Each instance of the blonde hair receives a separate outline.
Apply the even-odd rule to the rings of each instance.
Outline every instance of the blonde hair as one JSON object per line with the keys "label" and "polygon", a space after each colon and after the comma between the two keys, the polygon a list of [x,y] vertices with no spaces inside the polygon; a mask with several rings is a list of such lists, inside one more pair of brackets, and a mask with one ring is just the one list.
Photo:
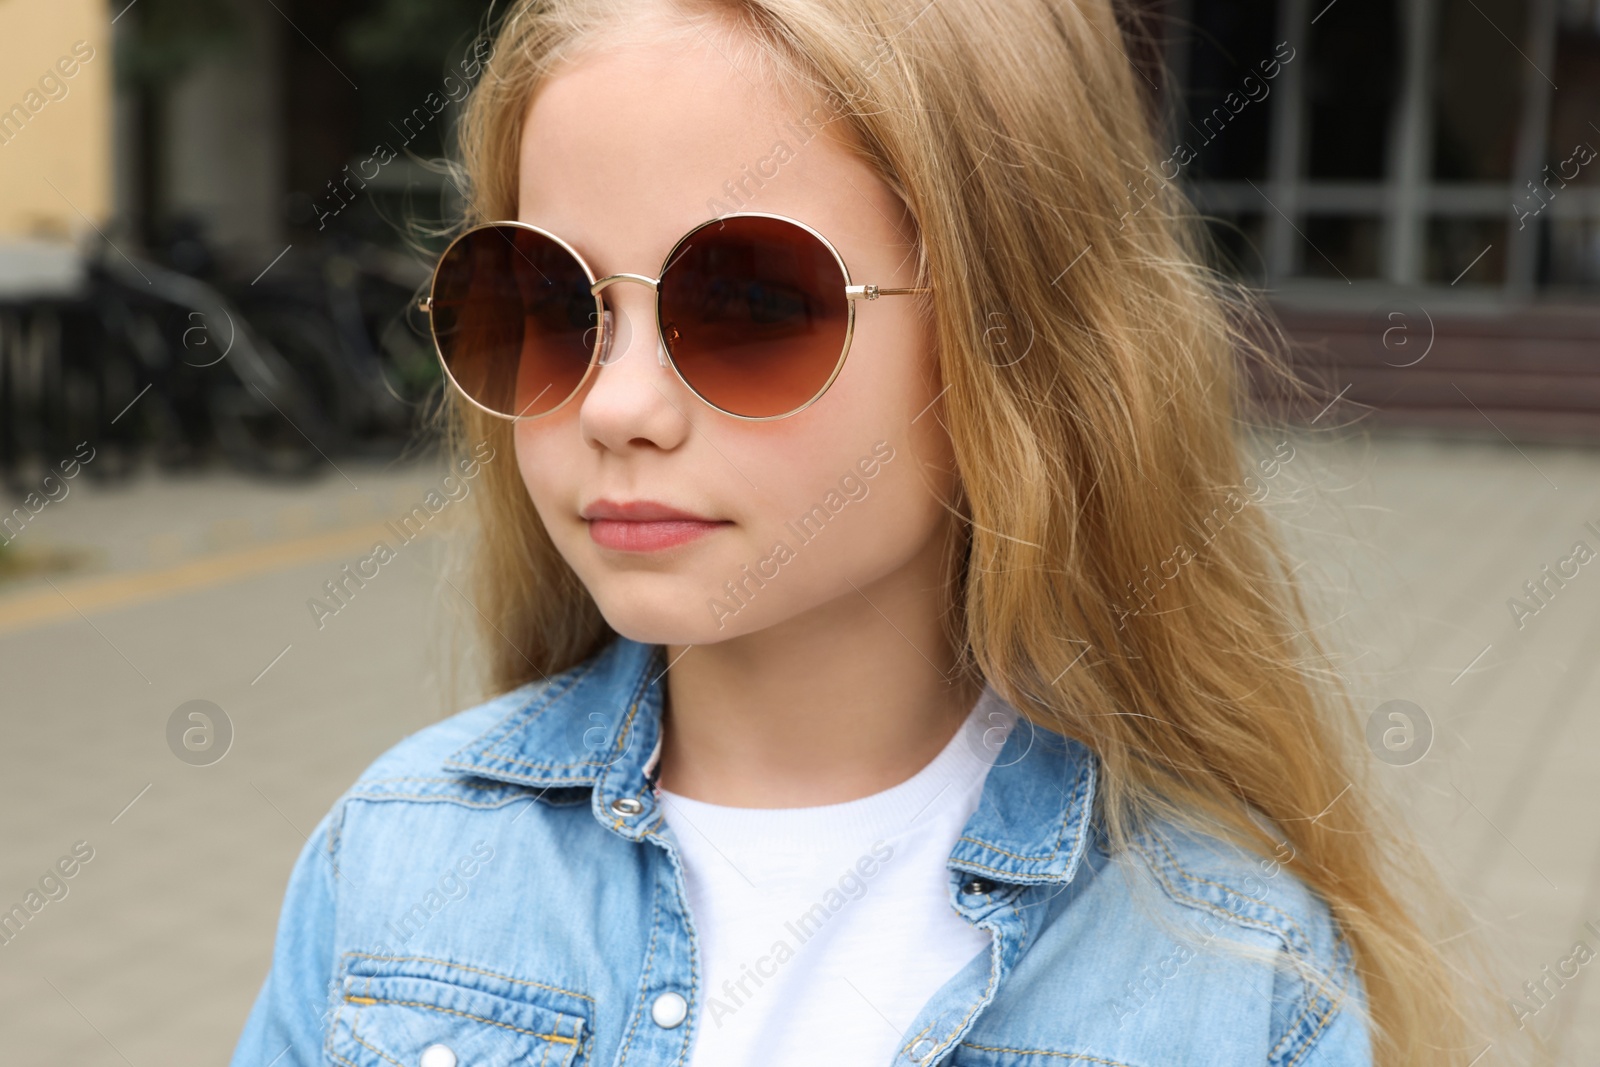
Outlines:
{"label": "blonde hair", "polygon": [[[980,674],[1026,718],[1086,743],[1103,763],[1101,815],[1115,846],[1128,846],[1155,820],[1174,820],[1280,860],[1330,905],[1365,982],[1377,1064],[1464,1064],[1481,1046],[1472,972],[1429,935],[1425,921],[1457,937],[1464,914],[1373,791],[1347,693],[1313,627],[1289,560],[1263,510],[1234,504],[1258,469],[1241,446],[1242,431],[1267,425],[1246,404],[1249,372],[1289,397],[1304,392],[1280,356],[1281,339],[1255,299],[1203,265],[1211,249],[1178,187],[1167,182],[1135,199],[1128,183],[1158,169],[1161,154],[1108,0],[941,0],[925,7],[886,0],[699,0],[694,8],[739,29],[750,54],[798,99],[825,97],[861,155],[908,207],[921,239],[917,285],[931,285],[942,411],[960,471],[960,547],[950,574],[948,628],[964,669]],[[613,634],[543,528],[513,461],[485,465],[470,590],[495,692],[574,666]],[[638,7],[615,0],[523,0],[501,18],[492,56],[457,129],[468,222],[516,217],[520,126],[537,86],[589,42],[624,34]],[[513,456],[510,426],[450,397],[444,410],[456,449],[489,439],[498,455]],[[997,317],[1029,346],[1020,358],[989,343]],[[1177,558],[1182,577],[1153,586],[1152,573]]]}

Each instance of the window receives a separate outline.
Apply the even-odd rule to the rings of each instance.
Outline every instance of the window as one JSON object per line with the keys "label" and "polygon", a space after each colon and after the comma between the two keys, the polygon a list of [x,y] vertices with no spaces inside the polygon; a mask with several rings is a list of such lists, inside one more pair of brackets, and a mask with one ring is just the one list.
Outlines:
{"label": "window", "polygon": [[1508,301],[1539,294],[1593,299],[1600,276],[1600,0],[1188,0],[1173,10],[1168,62],[1184,91],[1181,111],[1168,122],[1172,137],[1195,151],[1185,176],[1233,271],[1269,287],[1359,298],[1376,284],[1447,288]]}

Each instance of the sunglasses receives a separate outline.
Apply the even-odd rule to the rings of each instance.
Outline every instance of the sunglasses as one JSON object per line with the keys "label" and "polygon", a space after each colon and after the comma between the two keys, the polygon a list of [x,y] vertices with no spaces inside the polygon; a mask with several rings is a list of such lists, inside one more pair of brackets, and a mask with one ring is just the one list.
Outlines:
{"label": "sunglasses", "polygon": [[796,414],[818,399],[838,376],[850,347],[857,300],[929,292],[930,288],[891,288],[852,284],[844,259],[827,239],[803,222],[777,215],[747,212],[723,215],[694,227],[672,247],[657,278],[623,272],[598,279],[572,246],[547,230],[523,222],[499,221],[471,227],[447,246],[434,270],[429,295],[420,301],[446,376],[470,402],[493,415],[518,421],[552,414],[579,393],[596,368],[607,364],[617,330],[613,312],[605,306],[604,289],[620,281],[636,282],[654,289],[660,362],[711,408],[744,420],[770,420]]}

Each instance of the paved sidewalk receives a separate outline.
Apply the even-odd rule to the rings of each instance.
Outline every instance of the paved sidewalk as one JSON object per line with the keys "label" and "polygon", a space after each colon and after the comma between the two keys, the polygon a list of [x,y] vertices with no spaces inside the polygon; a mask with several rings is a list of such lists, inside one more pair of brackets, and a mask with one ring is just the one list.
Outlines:
{"label": "paved sidewalk", "polygon": [[[0,859],[0,906],[9,907],[84,841],[66,897],[50,901],[0,953],[0,1023],[8,1062],[212,1067],[226,1061],[267,966],[284,882],[305,835],[366,764],[397,739],[474,700],[475,658],[464,636],[470,608],[438,577],[440,536],[415,541],[320,629],[306,604],[342,566],[366,554],[374,527],[407,511],[446,472],[429,463],[390,470],[353,466],[304,486],[266,486],[219,474],[106,489],[77,478],[68,497],[39,513],[17,540],[93,549],[98,569],[0,586],[0,809],[7,813]],[[1568,557],[1579,539],[1600,551],[1599,452],[1383,438],[1337,445],[1296,440],[1296,457],[1272,483],[1270,502],[1312,556],[1301,574],[1326,585],[1331,642],[1350,651],[1346,665],[1369,707],[1400,698],[1420,707],[1435,735],[1424,759],[1382,768],[1442,863],[1506,950],[1502,982],[1507,998],[1570,955],[1588,919],[1600,927],[1599,682],[1600,562],[1586,565],[1537,605],[1523,588]],[[1600,990],[1585,969],[1538,1005],[1528,1024],[1549,1037],[1563,1065],[1600,1063]],[[210,765],[186,765],[167,747],[168,718],[187,700],[209,700],[225,711],[235,733],[226,757]],[[1513,596],[1538,609],[1513,614]]]}

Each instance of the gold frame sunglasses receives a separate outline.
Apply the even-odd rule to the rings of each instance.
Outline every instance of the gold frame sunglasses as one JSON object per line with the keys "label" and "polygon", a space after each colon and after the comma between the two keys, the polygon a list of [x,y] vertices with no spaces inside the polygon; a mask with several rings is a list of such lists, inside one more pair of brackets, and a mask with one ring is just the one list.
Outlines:
{"label": "gold frame sunglasses", "polygon": [[[622,272],[599,278],[571,244],[543,227],[513,220],[478,223],[457,236],[440,256],[418,310],[427,314],[435,352],[450,383],[469,403],[491,415],[517,422],[559,412],[611,358],[616,327],[602,293],[614,283],[632,282],[648,286],[654,293],[658,362],[704,403],[722,413],[745,421],[770,421],[802,412],[826,392],[842,369],[853,339],[856,301],[932,292],[931,287],[894,288],[852,283],[847,264],[832,242],[810,225],[785,215],[762,212],[733,212],[697,224],[674,243],[656,277]],[[493,322],[493,330],[466,331],[459,324],[472,316]],[[548,368],[551,381],[525,404],[520,397],[543,379],[538,371]],[[552,388],[567,390],[555,404],[530,412]],[[570,388],[565,385],[587,349],[585,364]],[[843,331],[836,356],[830,356],[841,323]],[[698,240],[713,225],[720,234]],[[496,402],[496,396],[517,397],[512,403]]]}

